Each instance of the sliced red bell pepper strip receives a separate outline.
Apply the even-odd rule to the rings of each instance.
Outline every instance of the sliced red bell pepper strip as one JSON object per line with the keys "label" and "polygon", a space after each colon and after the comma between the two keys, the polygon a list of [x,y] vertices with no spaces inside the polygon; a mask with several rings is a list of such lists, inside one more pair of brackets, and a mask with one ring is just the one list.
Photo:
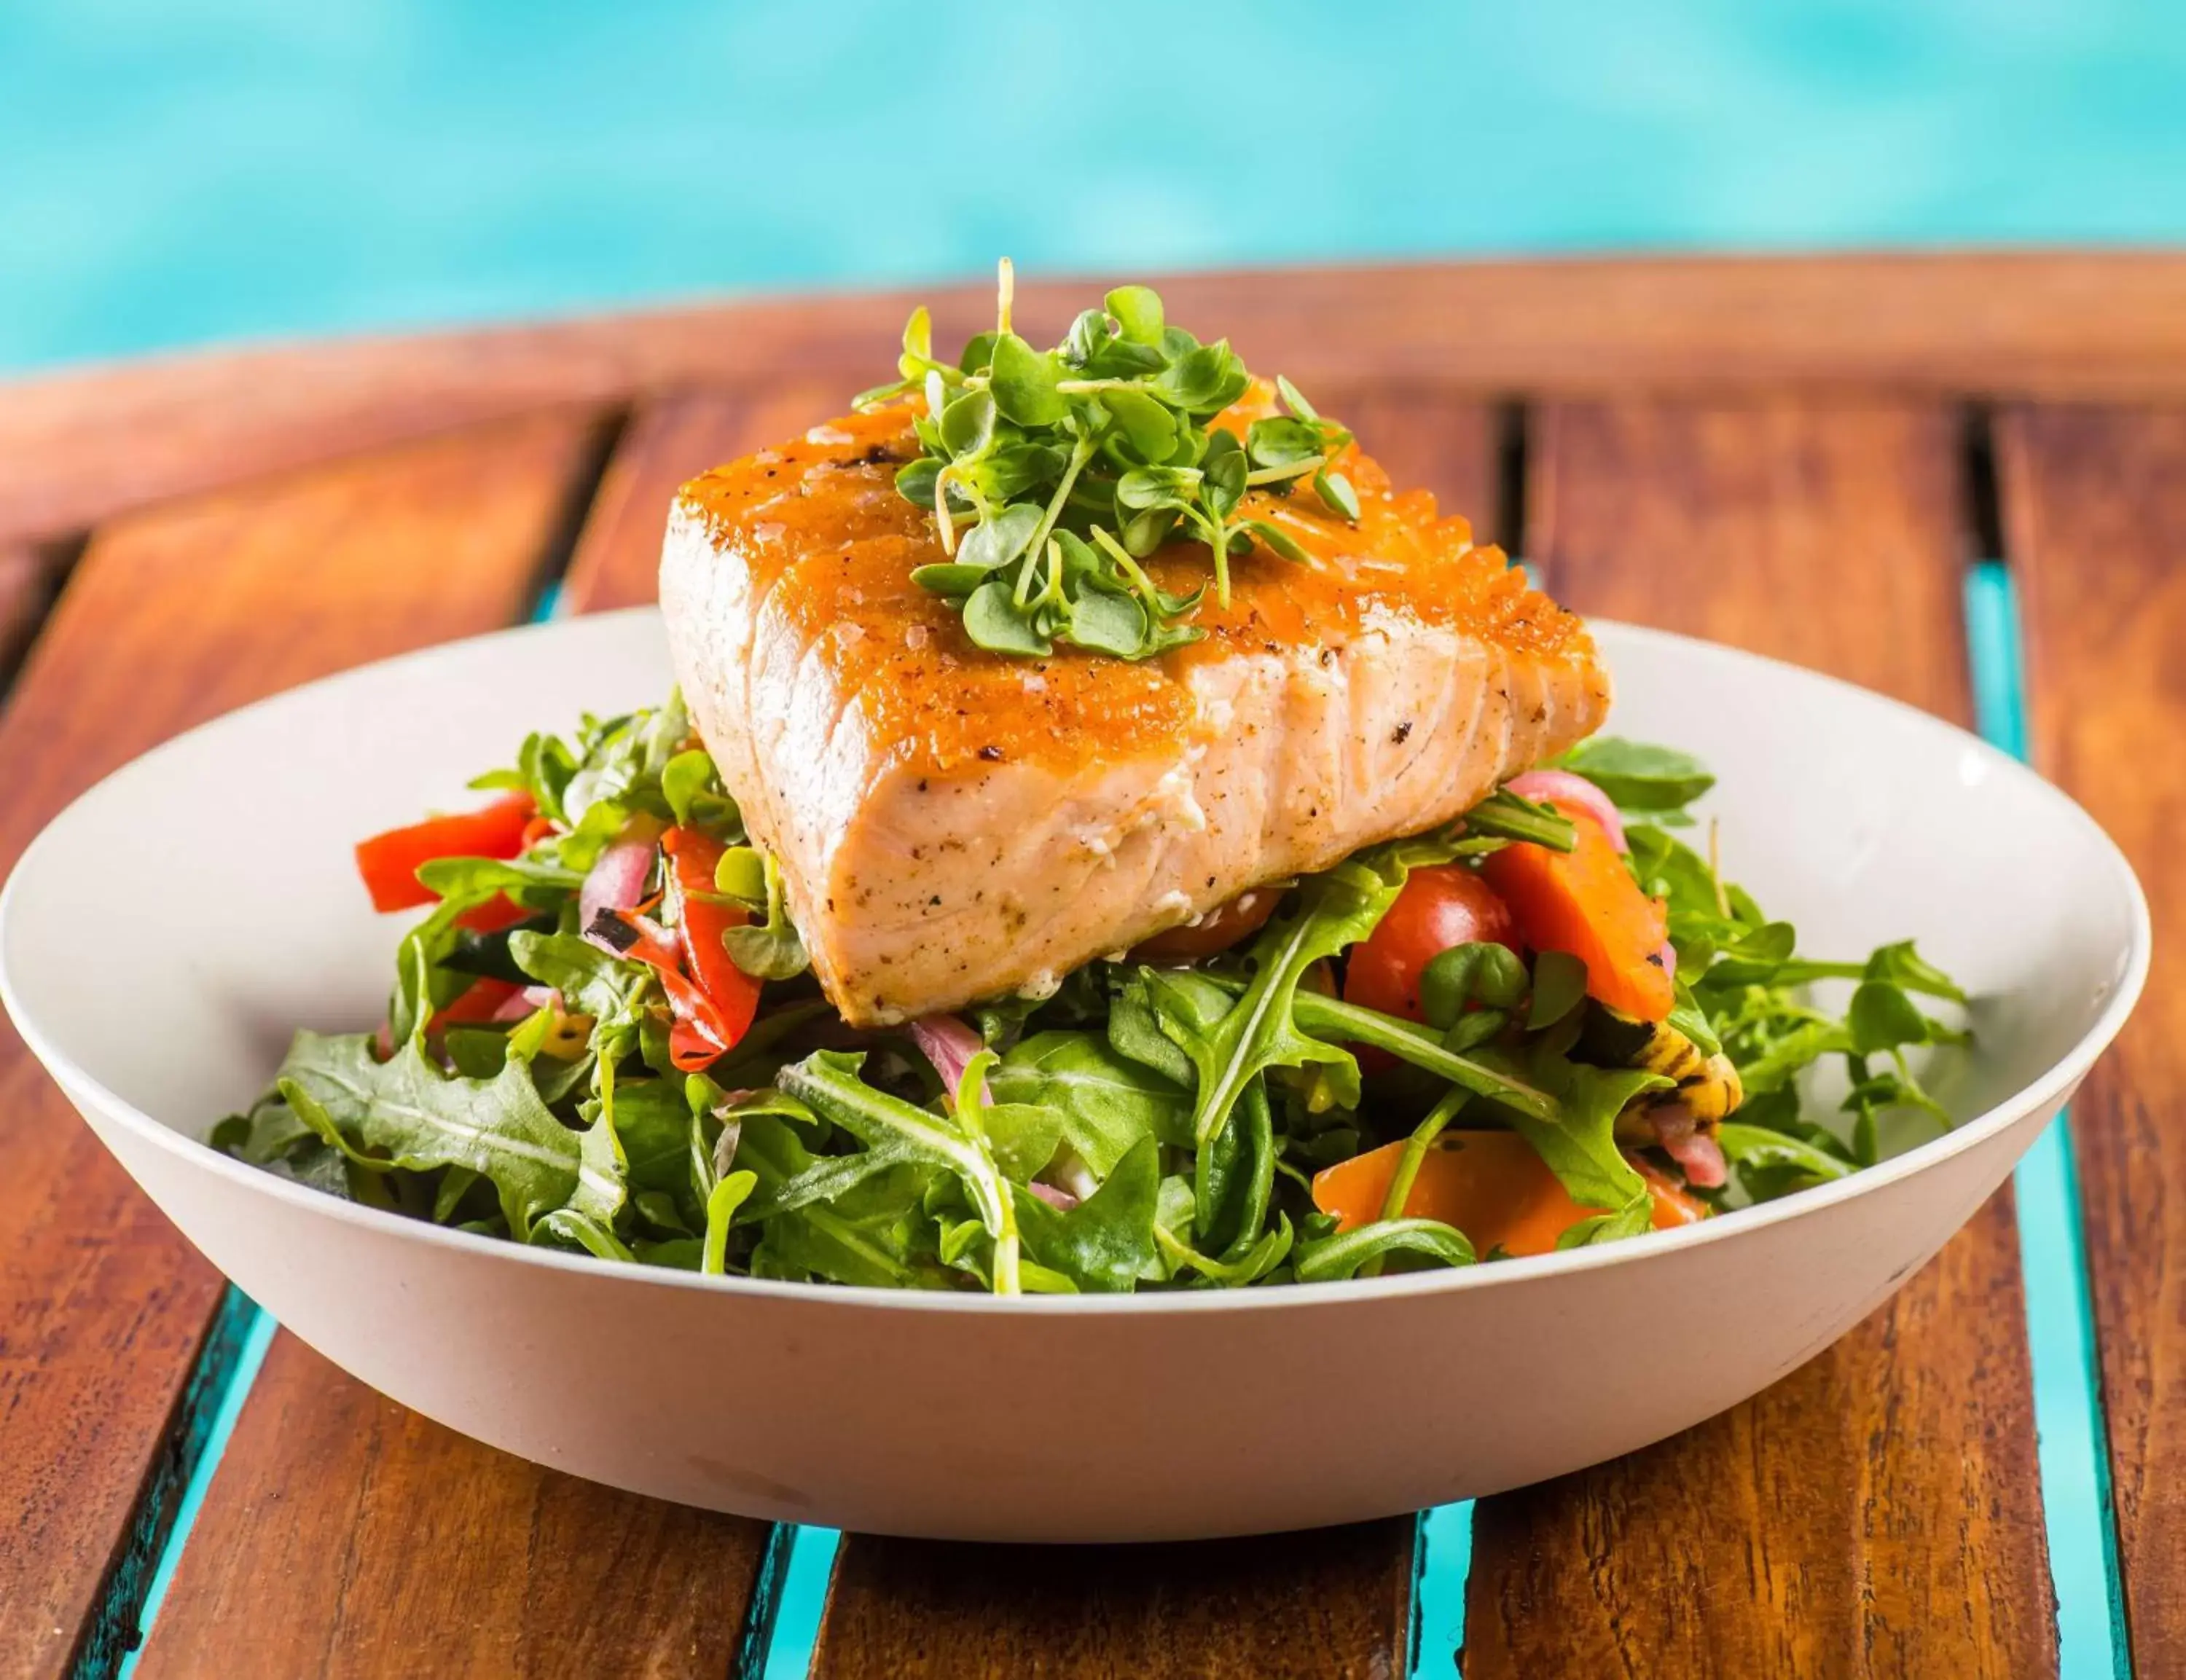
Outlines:
{"label": "sliced red bell pepper strip", "polygon": [[416,878],[418,869],[425,863],[448,857],[516,858],[523,849],[525,829],[535,815],[535,803],[529,793],[513,792],[478,810],[436,817],[368,838],[356,846],[356,865],[376,910],[384,913],[435,903],[437,896]]}
{"label": "sliced red bell pepper strip", "polygon": [[743,1038],[754,1020],[760,997],[762,981],[739,970],[725,949],[722,936],[728,929],[749,924],[749,915],[739,906],[721,901],[715,886],[715,874],[724,848],[697,830],[675,826],[664,832],[661,843],[671,863],[670,875],[677,903],[679,932],[690,973],[717,1010],[730,1048]]}
{"label": "sliced red bell pepper strip", "polygon": [[535,913],[504,893],[499,893],[458,915],[455,924],[463,929],[481,933],[492,933],[512,927],[530,918]]}
{"label": "sliced red bell pepper strip", "polygon": [[474,1024],[490,1021],[501,1006],[524,989],[520,986],[495,977],[485,976],[476,978],[468,988],[432,1016],[428,1031],[438,1031],[450,1025]]}
{"label": "sliced red bell pepper strip", "polygon": [[748,1016],[734,1030],[710,995],[682,972],[685,952],[674,935],[642,914],[603,910],[600,918],[611,918],[627,930],[627,938],[607,941],[619,955],[654,967],[675,1018],[670,1042],[671,1064],[681,1071],[701,1071],[736,1043],[750,1024]]}

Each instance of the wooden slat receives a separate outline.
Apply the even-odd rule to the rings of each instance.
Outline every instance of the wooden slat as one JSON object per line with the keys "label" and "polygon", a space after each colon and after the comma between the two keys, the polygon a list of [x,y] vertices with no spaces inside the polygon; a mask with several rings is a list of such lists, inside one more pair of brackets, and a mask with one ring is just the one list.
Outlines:
{"label": "wooden slat", "polygon": [[1377,458],[1399,489],[1424,488],[1437,495],[1442,513],[1467,518],[1477,543],[1499,541],[1498,414],[1488,406],[1446,386],[1386,381],[1332,379],[1306,393],[1317,407],[1354,432],[1365,449]]}
{"label": "wooden slat", "polygon": [[[2056,1666],[2015,1227],[2007,1190],[1888,1304],[1837,1345],[1757,1398],[1681,1436],[1610,1464],[1483,1503],[1478,1509],[1467,1623],[1466,1680],[1549,1674],[2036,1676]],[[1881,401],[1820,406],[1781,400],[1706,406],[1615,404],[1550,407],[1534,435],[1532,548],[1555,591],[1575,607],[1745,644],[1863,681],[1958,720],[1969,712],[1959,596],[1965,551],[1955,418],[1940,406]]]}
{"label": "wooden slat", "polygon": [[[1480,262],[1168,277],[1158,281],[1176,320],[1232,338],[1251,359],[1309,381],[1347,374],[1462,383],[1478,391],[1596,392],[1632,385],[1715,386],[1768,381],[1914,387],[1931,392],[2147,394],[2186,390],[2186,258],[2167,254],[2060,254]],[[407,339],[366,339],[178,356],[40,378],[0,392],[0,540],[68,533],[145,502],[230,481],[241,471],[296,465],[558,401],[619,402],[675,387],[825,375],[847,392],[883,376],[912,296],[899,294],[745,302]],[[989,314],[992,292],[986,282],[926,290],[944,335],[960,335]],[[1029,284],[1021,318],[1049,330],[1104,283]],[[116,436],[126,438],[126,472],[115,471]]]}
{"label": "wooden slat", "polygon": [[1012,1680],[1029,1676],[1129,1680],[1236,1677],[1236,1680],[1401,1680],[1411,1617],[1413,1518],[1355,1526],[1213,1544],[1112,1548],[999,1547],[860,1538],[840,1553],[813,1673],[822,1680]]}
{"label": "wooden slat", "polygon": [[372,1392],[284,1333],[268,1357],[139,1666],[146,1680],[157,1677],[423,1676],[687,1676],[728,1677],[765,1553],[766,1526],[617,1492],[517,1459],[429,1421]]}
{"label": "wooden slat", "polygon": [[[522,610],[593,433],[587,413],[538,417],[188,503],[107,528],[87,548],[30,658],[0,725],[0,860],[10,866],[36,828],[94,779],[177,731],[268,692],[367,659],[505,622]],[[133,1508],[163,1452],[221,1281],[133,1188],[8,1030],[0,1044],[0,1673],[53,1674],[65,1668],[126,1540]]]}
{"label": "wooden slat", "polygon": [[675,392],[647,401],[635,413],[617,446],[583,529],[563,588],[563,608],[574,612],[603,610],[655,601],[660,552],[670,500],[679,485],[706,469],[798,434],[848,407],[848,393],[833,384],[793,381],[757,390]]}
{"label": "wooden slat", "polygon": [[2158,409],[2021,411],[2001,417],[1998,450],[2008,551],[2024,588],[2036,763],[2083,802],[2127,853],[2148,893],[2155,927],[2152,976],[2135,1017],[2074,1100],[2072,1127],[2082,1184],[2121,1565],[2136,1672],[2144,1676],[2186,1672],[2186,762],[2178,748],[2186,731],[2186,406]]}
{"label": "wooden slat", "polygon": [[[216,1661],[224,1675],[636,1673],[720,1677],[726,1672],[759,1582],[771,1529],[765,1524],[649,1501],[538,1467],[428,1422],[356,1383],[283,1332],[255,1385],[141,1666],[144,1677],[199,1675]],[[658,557],[659,527],[644,511],[691,470],[676,463],[735,449],[755,405],[692,398],[641,413],[626,430],[572,560],[564,599],[576,611],[637,597]],[[263,1582],[277,1572],[283,1587],[269,1604]]]}
{"label": "wooden slat", "polygon": [[[1083,1548],[1060,1553],[846,1537],[839,1548],[820,1671],[832,1677],[1038,1673],[1054,1676],[1266,1674],[1332,1676],[1402,1673],[1415,1534],[1409,1519],[1318,1535],[1154,1548]],[[1365,439],[1399,484],[1432,489],[1449,512],[1488,508],[1493,501],[1496,459],[1494,412],[1445,389],[1332,380],[1312,396]]]}

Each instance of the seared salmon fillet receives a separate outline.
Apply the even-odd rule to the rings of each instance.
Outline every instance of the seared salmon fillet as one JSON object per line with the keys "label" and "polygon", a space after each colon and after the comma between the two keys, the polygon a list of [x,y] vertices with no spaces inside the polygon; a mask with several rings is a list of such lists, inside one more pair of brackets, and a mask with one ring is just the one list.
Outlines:
{"label": "seared salmon fillet", "polygon": [[[1044,660],[1000,656],[973,646],[949,605],[911,582],[913,568],[943,558],[931,515],[898,495],[893,474],[917,451],[908,407],[898,405],[840,419],[697,479],[678,494],[664,548],[660,593],[677,672],[693,717],[755,841],[779,859],[791,910],[827,994],[853,1024],[879,1025],[1012,992],[1045,993],[1076,966],[1196,918],[1253,886],[1329,866],[1365,845],[1443,824],[1512,776],[1593,732],[1607,712],[1610,681],[1585,629],[1421,491],[1395,492],[1377,464],[1350,445],[1341,462],[1362,503],[1355,526],[1327,512],[1308,490],[1253,492],[1258,513],[1294,535],[1303,563],[1260,549],[1233,557],[1231,600],[1200,609],[1204,640],[1138,664],[1062,646]],[[1179,544],[1147,564],[1163,588],[1188,593],[1212,568],[1206,546]]]}

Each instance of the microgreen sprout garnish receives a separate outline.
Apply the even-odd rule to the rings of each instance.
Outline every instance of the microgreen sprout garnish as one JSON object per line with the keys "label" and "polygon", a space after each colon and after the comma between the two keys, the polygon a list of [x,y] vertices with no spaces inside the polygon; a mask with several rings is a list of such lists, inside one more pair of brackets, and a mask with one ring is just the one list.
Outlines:
{"label": "microgreen sprout garnish", "polygon": [[1044,658],[1059,641],[1135,661],[1201,638],[1191,624],[1205,587],[1180,596],[1160,590],[1139,563],[1175,539],[1203,541],[1212,555],[1214,598],[1229,604],[1231,557],[1260,546],[1289,562],[1306,557],[1293,536],[1258,512],[1253,493],[1285,490],[1306,479],[1327,509],[1355,524],[1360,512],[1356,490],[1333,463],[1352,434],[1320,416],[1286,378],[1275,381],[1282,412],[1253,422],[1243,439],[1208,423],[1247,392],[1252,376],[1225,339],[1207,344],[1166,321],[1160,297],[1146,286],[1122,286],[1078,316],[1057,347],[1040,351],[1012,330],[1013,268],[1001,263],[996,329],[974,336],[954,364],[934,356],[928,311],[916,309],[905,331],[898,382],[860,395],[860,407],[922,393],[928,411],[914,423],[924,453],[900,469],[895,482],[905,498],[932,511],[944,561],[916,568],[915,581],[957,607],[972,641],[995,652]]}

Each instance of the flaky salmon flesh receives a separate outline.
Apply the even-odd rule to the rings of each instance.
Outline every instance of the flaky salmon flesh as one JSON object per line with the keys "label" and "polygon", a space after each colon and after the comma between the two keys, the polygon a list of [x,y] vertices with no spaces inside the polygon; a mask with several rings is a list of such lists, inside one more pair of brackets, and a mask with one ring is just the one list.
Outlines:
{"label": "flaky salmon flesh", "polygon": [[[909,409],[900,405],[842,418],[698,478],[678,494],[664,543],[660,593],[677,673],[698,726],[757,844],[779,860],[789,908],[827,995],[853,1025],[880,1025],[1010,994],[1044,994],[1076,967],[1203,915],[1249,888],[1330,866],[1365,845],[1442,825],[1515,775],[1593,732],[1607,712],[1610,681],[1586,629],[1421,491],[1394,491],[1379,466],[1350,445],[1340,462],[1362,504],[1355,525],[1327,511],[1309,489],[1252,492],[1253,512],[1292,535],[1306,559],[1282,559],[1264,547],[1233,557],[1231,600],[1201,607],[1202,641],[1138,664],[1064,647],[1041,660],[993,653],[971,643],[950,606],[912,583],[913,568],[943,559],[933,518],[894,488],[897,468],[918,452]],[[1147,565],[1163,589],[1188,594],[1212,569],[1206,546],[1178,543]]]}

